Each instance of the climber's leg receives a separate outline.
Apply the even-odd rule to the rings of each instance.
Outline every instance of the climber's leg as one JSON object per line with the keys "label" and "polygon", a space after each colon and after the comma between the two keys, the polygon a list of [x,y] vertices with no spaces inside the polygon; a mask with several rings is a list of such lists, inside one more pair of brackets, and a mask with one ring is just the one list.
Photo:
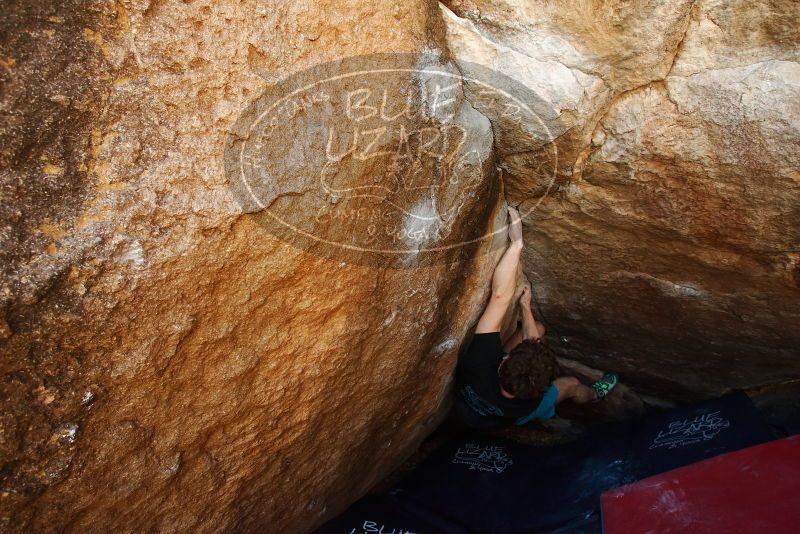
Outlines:
{"label": "climber's leg", "polygon": [[553,384],[559,391],[557,403],[560,403],[566,400],[571,400],[578,404],[584,404],[596,400],[597,397],[593,389],[583,384],[576,377],[562,377],[555,380]]}
{"label": "climber's leg", "polygon": [[501,330],[503,319],[514,298],[521,252],[523,247],[521,221],[518,213],[514,208],[508,207],[510,223],[508,232],[511,242],[495,269],[492,280],[492,293],[488,304],[476,327],[476,333],[482,333],[497,332]]}
{"label": "climber's leg", "polygon": [[553,384],[559,391],[557,403],[570,399],[579,404],[600,400],[608,395],[619,382],[619,376],[615,373],[606,373],[590,387],[583,384],[575,377],[562,377],[555,380]]}

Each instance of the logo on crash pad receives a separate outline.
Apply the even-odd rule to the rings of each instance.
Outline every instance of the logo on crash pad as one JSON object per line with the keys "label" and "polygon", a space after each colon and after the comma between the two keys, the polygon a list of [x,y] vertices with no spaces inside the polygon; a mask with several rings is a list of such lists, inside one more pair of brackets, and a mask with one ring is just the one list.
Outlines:
{"label": "logo on crash pad", "polygon": [[502,182],[523,172],[526,184],[537,191],[521,208],[523,218],[530,214],[553,188],[558,161],[554,139],[564,131],[557,112],[529,87],[481,65],[446,59],[436,50],[418,54],[382,54],[347,58],[303,70],[268,88],[243,111],[225,141],[225,170],[230,189],[243,212],[273,235],[297,247],[338,261],[401,268],[471,259],[477,250],[487,252],[505,244],[506,226],[491,223],[502,194]]}
{"label": "logo on crash pad", "polygon": [[722,430],[730,427],[730,422],[719,415],[719,410],[690,419],[686,419],[669,423],[667,429],[659,432],[649,450],[664,447],[672,449],[692,444],[711,440],[717,436]]}
{"label": "logo on crash pad", "polygon": [[487,446],[467,443],[463,447],[459,447],[454,456],[451,463],[468,465],[471,470],[477,470],[485,472],[501,473],[513,463],[512,459],[509,457],[502,446],[485,445]]}

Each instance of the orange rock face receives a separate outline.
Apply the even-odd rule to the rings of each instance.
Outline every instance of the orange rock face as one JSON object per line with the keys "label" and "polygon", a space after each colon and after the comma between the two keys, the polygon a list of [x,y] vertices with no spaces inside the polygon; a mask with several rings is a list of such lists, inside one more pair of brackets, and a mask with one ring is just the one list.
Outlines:
{"label": "orange rock face", "polygon": [[586,14],[585,3],[455,2],[195,1],[9,2],[0,15],[1,231],[0,330],[2,384],[0,524],[4,530],[236,531],[303,532],[342,510],[403,459],[443,416],[456,355],[486,299],[491,273],[505,239],[503,201],[520,205],[525,216],[525,269],[554,342],[573,360],[618,370],[635,387],[673,397],[798,378],[798,245],[799,88],[796,2],[606,2]]}
{"label": "orange rock face", "polygon": [[[11,5],[4,12],[4,213],[3,341],[2,522],[4,530],[245,531],[302,532],[346,506],[402,460],[442,417],[457,350],[483,304],[497,251],[504,238],[501,187],[494,174],[491,124],[464,100],[456,70],[441,51],[442,25],[436,5],[377,1],[343,4],[234,2]],[[298,95],[293,115],[280,115],[277,131],[253,113],[284,86],[273,82],[332,59],[385,51],[386,43],[415,62],[387,78],[364,76],[322,86],[327,98],[311,102]],[[367,115],[381,89],[392,89],[390,108],[397,109],[400,86],[411,92],[413,113],[394,118]],[[438,81],[422,72],[430,66],[447,70],[451,87],[441,107],[430,107]],[[234,171],[243,165],[258,194],[253,202],[242,196]],[[295,216],[309,225],[284,235],[270,216]],[[362,208],[372,219],[356,218]]]}

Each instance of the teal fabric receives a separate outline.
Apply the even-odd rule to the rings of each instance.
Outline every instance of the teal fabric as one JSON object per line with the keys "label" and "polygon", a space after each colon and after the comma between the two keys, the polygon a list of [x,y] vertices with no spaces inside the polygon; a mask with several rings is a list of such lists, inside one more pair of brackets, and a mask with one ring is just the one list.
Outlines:
{"label": "teal fabric", "polygon": [[536,409],[532,413],[527,416],[519,418],[515,423],[517,425],[523,425],[533,420],[550,419],[555,415],[555,409],[558,397],[558,389],[552,384],[545,393],[542,399]]}

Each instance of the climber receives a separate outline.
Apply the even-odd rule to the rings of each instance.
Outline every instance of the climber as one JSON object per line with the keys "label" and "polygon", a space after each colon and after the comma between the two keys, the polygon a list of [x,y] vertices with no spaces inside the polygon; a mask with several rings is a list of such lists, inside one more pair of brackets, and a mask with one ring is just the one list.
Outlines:
{"label": "climber", "polygon": [[522,324],[504,344],[501,339],[502,324],[514,296],[523,242],[521,218],[516,209],[509,207],[509,245],[493,274],[490,300],[479,321],[469,349],[459,362],[456,373],[456,390],[455,413],[460,422],[472,428],[488,430],[512,424],[521,425],[536,419],[547,419],[554,416],[556,404],[569,399],[579,404],[602,400],[618,383],[617,374],[607,373],[591,387],[582,384],[577,378],[558,375],[558,365],[552,352],[544,342],[545,327],[535,319],[531,306],[531,283],[526,282],[519,300]]}

